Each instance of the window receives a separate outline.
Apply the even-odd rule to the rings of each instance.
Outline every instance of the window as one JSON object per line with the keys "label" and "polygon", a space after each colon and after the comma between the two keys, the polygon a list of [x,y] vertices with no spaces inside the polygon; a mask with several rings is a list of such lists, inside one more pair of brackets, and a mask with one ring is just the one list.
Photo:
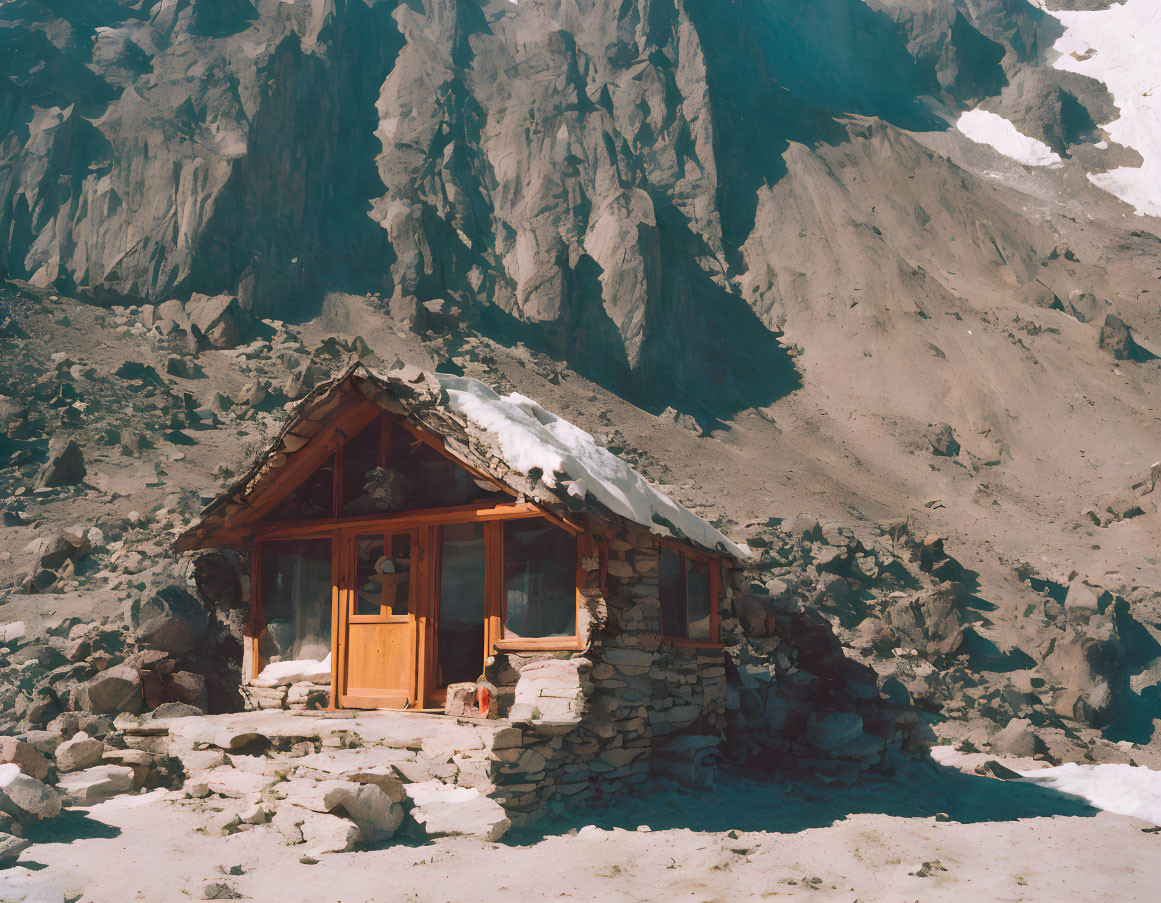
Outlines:
{"label": "window", "polygon": [[510,521],[503,524],[504,590],[504,611],[503,634],[505,639],[573,636],[576,632],[576,588],[577,542],[574,536],[546,520]]}
{"label": "window", "polygon": [[261,602],[266,622],[262,653],[267,662],[297,660],[323,660],[331,651],[332,587],[331,539],[308,539],[264,542],[260,546]]}
{"label": "window", "polygon": [[454,682],[475,681],[483,671],[485,629],[486,583],[485,527],[482,523],[443,526],[439,528],[439,543],[438,576],[439,580],[437,646],[439,674],[438,685],[442,687]]}
{"label": "window", "polygon": [[292,491],[272,509],[267,517],[274,521],[293,521],[334,517],[335,454],[331,456],[300,485]]}
{"label": "window", "polygon": [[[387,489],[377,510],[401,511],[458,506],[485,499],[505,501],[511,497],[496,490],[489,484],[480,482],[468,471],[422,441],[396,422],[391,422],[385,467],[368,476],[370,480],[383,482]],[[372,495],[376,492],[378,486],[372,486]]]}
{"label": "window", "polygon": [[659,552],[659,594],[661,605],[661,631],[663,636],[675,639],[709,643],[718,641],[716,628],[717,564],[706,559],[690,556],[672,547],[661,545]]}
{"label": "window", "polygon": [[411,533],[389,535],[360,536],[355,539],[356,565],[356,580],[352,615],[376,617],[408,616],[410,607],[411,563]]}
{"label": "window", "polygon": [[348,516],[372,513],[376,510],[375,501],[367,489],[368,479],[380,461],[381,427],[380,421],[377,417],[342,447],[341,489],[341,516]]}
{"label": "window", "polygon": [[503,503],[511,500],[510,494],[481,479],[416,436],[398,422],[388,417],[375,417],[271,509],[264,519],[277,522],[318,520],[450,507],[482,502]]}

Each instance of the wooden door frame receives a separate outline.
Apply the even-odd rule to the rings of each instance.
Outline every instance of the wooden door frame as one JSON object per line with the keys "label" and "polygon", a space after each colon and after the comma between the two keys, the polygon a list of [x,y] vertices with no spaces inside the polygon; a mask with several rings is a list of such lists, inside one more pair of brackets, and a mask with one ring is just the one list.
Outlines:
{"label": "wooden door frame", "polygon": [[[355,708],[399,708],[397,695],[376,696],[368,694],[351,695],[347,692],[350,646],[349,640],[351,624],[408,624],[409,637],[405,647],[411,653],[404,707],[415,707],[419,701],[419,683],[418,636],[421,610],[426,607],[417,577],[422,528],[417,525],[408,527],[398,523],[387,523],[380,526],[357,525],[338,530],[338,552],[332,556],[336,564],[338,582],[335,587],[336,614],[340,630],[332,636],[332,707]],[[408,612],[407,617],[354,615],[357,588],[354,583],[357,573],[357,540],[361,537],[391,537],[408,533],[411,547],[408,592]]]}

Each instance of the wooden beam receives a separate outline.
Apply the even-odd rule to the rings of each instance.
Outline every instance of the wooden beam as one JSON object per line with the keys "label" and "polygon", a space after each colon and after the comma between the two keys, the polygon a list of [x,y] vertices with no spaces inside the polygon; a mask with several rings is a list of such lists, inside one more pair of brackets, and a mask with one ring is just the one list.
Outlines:
{"label": "wooden beam", "polygon": [[262,540],[302,538],[314,536],[324,536],[335,529],[397,532],[412,526],[478,522],[543,517],[556,522],[535,504],[514,502],[487,507],[468,505],[403,512],[303,521],[293,521],[266,524],[256,528],[253,534]]}
{"label": "wooden beam", "polygon": [[287,463],[275,473],[260,480],[252,500],[245,501],[243,509],[232,517],[227,517],[224,526],[225,531],[237,533],[259,520],[284,498],[296,489],[336,451],[380,413],[380,407],[361,396],[351,402],[350,409],[335,415],[334,419],[326,425],[299,451],[288,457]]}

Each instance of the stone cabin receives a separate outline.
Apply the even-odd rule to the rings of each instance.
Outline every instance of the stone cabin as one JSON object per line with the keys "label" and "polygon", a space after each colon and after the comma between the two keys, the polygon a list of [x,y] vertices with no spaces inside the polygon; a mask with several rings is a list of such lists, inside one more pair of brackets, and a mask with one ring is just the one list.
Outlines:
{"label": "stone cabin", "polygon": [[303,398],[270,448],[177,539],[177,550],[233,549],[250,567],[242,691],[251,709],[402,709],[444,713],[465,723],[493,721],[513,728],[485,754],[489,791],[513,814],[536,814],[549,796],[614,792],[662,768],[696,783],[706,756],[726,733],[727,679],[720,624],[729,614],[750,551],[667,497],[583,431],[518,394],[501,397],[478,381],[403,366],[383,373],[356,362]]}

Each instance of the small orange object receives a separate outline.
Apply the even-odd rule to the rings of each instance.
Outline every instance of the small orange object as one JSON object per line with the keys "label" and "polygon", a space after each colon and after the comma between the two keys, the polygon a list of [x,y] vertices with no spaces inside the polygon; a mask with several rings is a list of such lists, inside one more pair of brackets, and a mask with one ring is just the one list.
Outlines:
{"label": "small orange object", "polygon": [[491,690],[485,686],[477,686],[477,699],[478,709],[482,717],[487,717],[490,708]]}

